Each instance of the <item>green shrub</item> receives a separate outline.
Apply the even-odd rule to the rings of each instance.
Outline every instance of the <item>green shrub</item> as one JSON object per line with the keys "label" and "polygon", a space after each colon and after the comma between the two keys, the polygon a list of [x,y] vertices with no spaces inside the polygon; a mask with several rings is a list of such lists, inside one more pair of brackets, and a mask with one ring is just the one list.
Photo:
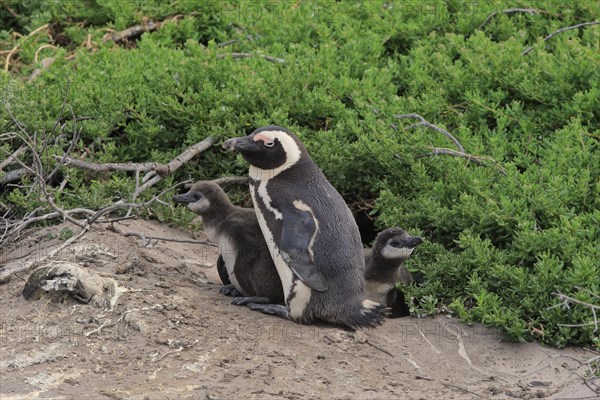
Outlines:
{"label": "green shrub", "polygon": [[[593,326],[567,327],[563,324],[588,324],[593,318],[589,307],[558,308],[557,291],[589,303],[598,300],[578,287],[600,294],[600,72],[600,27],[596,25],[563,32],[544,42],[542,38],[563,27],[600,19],[600,4],[584,0],[571,5],[549,0],[526,5],[541,10],[536,14],[501,12],[516,5],[509,2],[281,2],[124,2],[90,0],[87,7],[74,7],[72,2],[56,2],[48,9],[37,1],[20,2],[16,19],[0,6],[0,51],[19,47],[9,66],[10,74],[0,73],[3,103],[12,113],[0,112],[3,133],[17,130],[13,116],[26,131],[50,142],[47,156],[62,155],[70,140],[73,124],[70,109],[63,115],[64,130],[52,129],[63,105],[67,81],[70,89],[66,102],[77,117],[90,117],[76,123],[81,132],[73,153],[97,162],[151,161],[166,162],[189,146],[212,134],[218,142],[268,124],[284,125],[297,132],[329,179],[353,206],[366,207],[380,228],[398,225],[427,238],[408,266],[424,275],[424,285],[403,288],[415,300],[414,311],[421,316],[449,308],[465,320],[500,326],[515,340],[537,339],[555,346],[600,342]],[[51,184],[54,189],[68,176],[68,184],[56,199],[63,207],[101,207],[133,193],[134,177],[129,173],[95,174],[65,167]],[[215,145],[155,188],[159,191],[180,180],[247,174],[246,162]],[[394,114],[416,113],[454,134],[468,153],[492,159],[482,166],[448,155],[431,156],[431,147],[455,149],[446,136],[425,127],[409,128],[417,120],[395,120]],[[101,41],[108,28],[117,30],[149,20],[157,21],[179,15],[154,32],[149,32],[122,45]],[[5,186],[0,202],[12,205],[15,217],[41,205],[34,192]],[[40,64],[33,61],[40,47],[51,42],[45,31],[13,40],[12,30],[26,35],[47,22],[57,48],[43,48],[37,58],[55,56],[55,63],[35,80],[27,79]],[[158,204],[143,215],[189,226],[193,216],[184,209]],[[1,142],[2,159],[21,145],[18,139]],[[253,53],[253,58],[216,57],[233,52]],[[266,61],[264,55],[285,59],[284,63]],[[92,50],[82,44],[91,34]],[[493,11],[500,12],[481,26]],[[48,169],[57,162],[49,157]],[[236,40],[224,48],[218,44]]]}

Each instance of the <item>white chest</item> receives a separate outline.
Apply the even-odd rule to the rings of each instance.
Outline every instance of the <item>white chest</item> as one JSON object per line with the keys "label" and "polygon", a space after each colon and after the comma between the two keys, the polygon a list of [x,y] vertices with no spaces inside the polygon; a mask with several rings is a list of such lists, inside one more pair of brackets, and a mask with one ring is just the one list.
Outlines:
{"label": "white chest", "polygon": [[366,280],[366,296],[369,300],[385,305],[387,302],[387,296],[388,292],[394,288],[393,284],[377,282],[376,281],[372,281]]}
{"label": "white chest", "polygon": [[238,250],[234,243],[227,234],[220,235],[214,227],[207,225],[204,226],[204,231],[208,239],[212,242],[218,245],[219,252],[223,259],[230,280],[237,290],[243,293],[243,291],[235,274],[235,268]]}
{"label": "white chest", "polygon": [[[278,241],[275,241],[272,232],[269,228],[265,219],[261,212],[257,212],[257,219],[275,265],[283,287],[286,304],[293,319],[301,317],[310,300],[311,294],[311,289],[298,280],[294,283],[294,277],[293,273],[283,258],[277,245]],[[257,203],[257,196],[261,196],[261,201],[267,201],[260,193],[260,188],[263,183],[259,184],[258,195],[255,186],[250,187],[251,196],[256,209],[258,210]],[[289,302],[287,300],[292,292],[294,294]],[[276,219],[278,214],[273,212]]]}

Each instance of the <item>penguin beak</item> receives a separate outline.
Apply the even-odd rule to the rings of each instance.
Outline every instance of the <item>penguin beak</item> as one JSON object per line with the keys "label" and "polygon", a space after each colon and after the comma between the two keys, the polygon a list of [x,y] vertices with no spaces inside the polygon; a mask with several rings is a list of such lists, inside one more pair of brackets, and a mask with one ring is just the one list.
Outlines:
{"label": "penguin beak", "polygon": [[176,203],[188,205],[187,204],[193,203],[199,199],[193,194],[189,192],[187,193],[173,196],[172,200]]}
{"label": "penguin beak", "polygon": [[252,139],[252,135],[247,136],[229,139],[223,143],[222,147],[230,151],[246,151],[255,148],[255,144]]}
{"label": "penguin beak", "polygon": [[413,237],[411,236],[405,239],[405,241],[406,247],[410,248],[414,248],[415,247],[423,242],[423,239],[420,237]]}

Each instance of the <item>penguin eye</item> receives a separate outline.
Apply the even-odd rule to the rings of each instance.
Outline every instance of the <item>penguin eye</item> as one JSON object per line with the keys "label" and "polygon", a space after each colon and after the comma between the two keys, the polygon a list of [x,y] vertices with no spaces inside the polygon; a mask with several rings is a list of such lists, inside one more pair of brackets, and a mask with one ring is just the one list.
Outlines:
{"label": "penguin eye", "polygon": [[270,142],[264,142],[264,145],[269,148],[273,147],[275,143],[272,141]]}
{"label": "penguin eye", "polygon": [[400,243],[401,242],[395,239],[389,242],[390,245],[394,247],[399,247]]}

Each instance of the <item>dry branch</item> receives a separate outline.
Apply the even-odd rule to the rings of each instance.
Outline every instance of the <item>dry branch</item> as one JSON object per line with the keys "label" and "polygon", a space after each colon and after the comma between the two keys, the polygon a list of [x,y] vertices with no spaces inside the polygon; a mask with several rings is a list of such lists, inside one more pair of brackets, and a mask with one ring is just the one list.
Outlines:
{"label": "dry branch", "polygon": [[105,35],[102,41],[104,43],[111,41],[118,43],[131,38],[139,36],[146,32],[151,32],[156,30],[162,27],[166,22],[175,20],[181,17],[181,14],[172,18],[159,22],[154,22],[150,21],[140,25],[136,25],[128,28],[122,31],[110,33]]}
{"label": "dry branch", "polygon": [[487,24],[497,15],[500,13],[506,14],[519,13],[526,13],[532,15],[538,14],[538,10],[531,8],[511,8],[499,12],[497,11],[492,12],[486,19],[478,28],[480,30]]}
{"label": "dry branch", "polygon": [[495,164],[497,164],[491,157],[481,156],[477,156],[473,155],[463,152],[456,151],[451,149],[443,148],[430,147],[432,153],[426,153],[418,156],[415,158],[420,158],[437,155],[447,155],[455,157],[463,158],[477,165],[484,166],[489,166],[489,162],[495,165],[495,167],[502,175],[507,176],[507,173],[505,169]]}
{"label": "dry branch", "polygon": [[[219,54],[217,55],[217,59],[223,59],[227,57],[227,56],[231,56],[234,59],[252,58],[256,56],[255,55],[251,53],[240,53],[234,52],[232,53],[227,53]],[[258,56],[261,57],[266,60],[271,62],[284,63],[285,63],[285,59],[277,58],[272,56],[266,55],[262,55]]]}
{"label": "dry branch", "polygon": [[[69,157],[65,157],[65,166],[69,166],[89,170],[96,172],[127,171],[138,171],[142,172],[151,171],[156,171],[161,174],[166,175],[168,174],[167,169],[167,165],[155,162],[139,163],[125,162],[127,163],[96,163],[79,160]],[[59,160],[63,157],[55,155],[54,158]]]}
{"label": "dry branch", "polygon": [[[573,327],[577,327],[594,326],[594,333],[598,331],[599,327],[599,323],[596,312],[598,310],[600,310],[600,305],[598,305],[587,302],[582,301],[570,296],[564,294],[559,291],[552,293],[552,294],[557,297],[560,302],[557,306],[562,306],[570,310],[570,304],[575,304],[583,306],[591,310],[593,317],[593,321],[588,323],[576,324],[557,324],[558,326]],[[586,289],[580,288],[578,287],[579,290],[586,292],[594,297],[598,298],[598,296],[591,292]],[[550,308],[557,307],[554,306]]]}
{"label": "dry branch", "polygon": [[434,130],[442,134],[447,137],[456,145],[460,152],[464,153],[465,151],[463,147],[459,141],[451,134],[447,131],[431,123],[426,120],[420,115],[415,113],[408,114],[396,115],[393,118],[400,119],[414,118],[419,120],[419,122],[404,128],[408,130],[420,126],[424,126]]}
{"label": "dry branch", "polygon": [[[556,31],[545,37],[544,37],[542,41],[545,42],[555,36],[563,32],[587,26],[595,25],[600,24],[600,21],[593,21],[591,22],[587,22],[567,27],[564,27]],[[522,53],[522,55],[526,55],[533,50],[534,46],[532,46],[525,49]]]}
{"label": "dry branch", "polygon": [[[68,157],[64,158],[65,162],[64,165],[91,170],[96,172],[115,171],[136,171],[141,172],[149,171],[155,173],[152,175],[148,174],[143,179],[143,184],[136,189],[133,195],[134,199],[146,189],[152,186],[161,180],[166,176],[174,172],[191,159],[198,154],[204,151],[214,144],[214,138],[210,136],[190,147],[180,154],[167,164],[151,162],[147,163],[105,163],[99,164],[78,160]],[[58,155],[53,157],[61,159]]]}
{"label": "dry branch", "polygon": [[90,217],[87,218],[87,224],[90,225],[97,221],[102,215],[124,208],[141,208],[149,206],[156,201],[166,193],[188,182],[189,181],[184,181],[172,186],[165,190],[160,193],[149,200],[143,203],[130,203],[118,202],[110,206],[104,208],[96,212]]}
{"label": "dry branch", "polygon": [[8,156],[8,158],[0,163],[0,172],[7,166],[17,159],[18,156],[22,154],[27,150],[26,146],[22,146]]}
{"label": "dry branch", "polygon": [[2,185],[14,182],[19,181],[26,176],[30,176],[31,175],[30,171],[26,168],[21,168],[13,170],[7,172],[4,176],[0,177],[0,185]]}
{"label": "dry branch", "polygon": [[188,239],[176,239],[161,237],[151,236],[147,236],[143,233],[139,232],[127,232],[122,234],[126,237],[134,236],[139,238],[142,242],[142,246],[146,247],[150,244],[151,240],[164,241],[182,243],[198,244],[202,245],[206,245],[214,247],[218,247],[218,245],[212,242],[208,241],[204,241]]}

